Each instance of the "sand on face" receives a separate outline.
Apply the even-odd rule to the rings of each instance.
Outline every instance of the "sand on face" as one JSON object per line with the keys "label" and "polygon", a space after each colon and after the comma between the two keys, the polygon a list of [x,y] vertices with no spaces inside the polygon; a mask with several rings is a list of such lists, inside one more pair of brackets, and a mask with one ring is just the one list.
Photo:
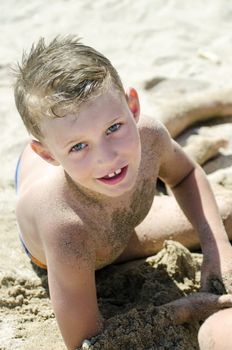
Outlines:
{"label": "sand on face", "polygon": [[[227,0],[205,1],[165,1],[158,0],[132,1],[100,0],[95,2],[91,1],[59,0],[55,2],[36,0],[32,2],[11,0],[1,2],[0,7],[0,103],[1,137],[0,158],[1,162],[0,185],[0,223],[1,227],[0,282],[0,349],[10,350],[15,349],[65,349],[56,324],[48,296],[46,276],[38,276],[22,250],[18,237],[14,208],[16,199],[14,187],[14,171],[17,160],[27,140],[28,136],[16,111],[14,104],[11,75],[8,66],[20,59],[23,49],[28,50],[32,42],[43,36],[50,39],[59,34],[77,34],[83,37],[83,41],[101,51],[110,58],[118,70],[126,86],[135,86],[140,93],[143,112],[159,116],[160,111],[166,104],[177,101],[195,93],[202,93],[231,87],[230,76],[231,76],[232,6]],[[160,265],[147,263],[135,264],[133,268],[111,267],[99,273],[97,279],[100,306],[103,314],[112,321],[107,332],[100,338],[95,339],[95,349],[145,349],[145,342],[148,349],[197,349],[196,333],[199,325],[195,324],[188,327],[178,326],[163,329],[158,323],[155,331],[150,321],[151,303],[161,304],[197,290],[199,286],[199,266],[194,255],[187,254],[192,262],[181,276],[172,272],[179,266],[176,260],[171,258],[176,254],[163,250],[163,259],[170,263]],[[222,167],[222,158],[228,167],[231,162],[230,150],[232,143],[231,121],[221,119],[219,124],[226,123],[226,127],[211,131],[211,135],[224,135],[229,141],[228,151],[223,151],[220,160],[215,159],[208,164],[208,172],[215,170],[214,165],[218,168]],[[135,333],[134,318],[144,329],[139,338]],[[144,319],[139,319],[140,311],[144,311]],[[199,129],[193,128],[190,133],[196,134]]]}

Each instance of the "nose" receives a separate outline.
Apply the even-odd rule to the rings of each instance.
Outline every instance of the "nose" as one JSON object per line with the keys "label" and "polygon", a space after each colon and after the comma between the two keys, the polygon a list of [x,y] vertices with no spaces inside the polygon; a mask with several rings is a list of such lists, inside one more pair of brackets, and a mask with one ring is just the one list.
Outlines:
{"label": "nose", "polygon": [[96,150],[96,161],[98,165],[102,165],[107,166],[113,165],[118,156],[118,152],[116,147],[110,142],[105,141],[100,144],[99,144]]}

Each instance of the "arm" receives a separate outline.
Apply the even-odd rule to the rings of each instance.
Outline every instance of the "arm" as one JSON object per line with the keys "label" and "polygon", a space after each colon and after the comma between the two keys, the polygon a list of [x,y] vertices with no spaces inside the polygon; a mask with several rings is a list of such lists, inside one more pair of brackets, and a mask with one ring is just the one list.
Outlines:
{"label": "arm", "polygon": [[162,156],[159,176],[171,189],[176,199],[184,213],[198,233],[203,254],[204,254],[203,273],[203,284],[209,283],[205,280],[211,277],[221,277],[222,273],[229,274],[229,265],[232,261],[232,250],[224,227],[221,219],[215,198],[203,170],[191,160],[187,156],[179,146],[169,137],[168,133],[164,133],[163,148],[165,151]]}
{"label": "arm", "polygon": [[[73,350],[80,346],[83,340],[95,335],[101,331],[102,327],[102,322],[97,303],[95,280],[95,275],[94,264],[92,263],[91,254],[85,255],[85,250],[80,254],[76,243],[72,242],[76,254],[72,251],[68,251],[65,247],[61,249],[54,249],[55,244],[47,250],[47,254],[48,278],[51,301],[56,318],[65,343],[69,350]],[[83,249],[83,244],[80,244],[80,248]]]}

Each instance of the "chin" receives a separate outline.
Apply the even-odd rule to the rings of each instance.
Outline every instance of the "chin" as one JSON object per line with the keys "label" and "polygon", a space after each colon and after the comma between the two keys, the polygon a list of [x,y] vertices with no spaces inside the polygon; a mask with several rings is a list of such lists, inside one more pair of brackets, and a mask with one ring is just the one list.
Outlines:
{"label": "chin", "polygon": [[122,196],[128,193],[134,188],[136,181],[135,179],[132,183],[132,181],[126,184],[120,188],[116,188],[105,192],[107,192],[108,193],[104,193],[108,196],[114,198]]}

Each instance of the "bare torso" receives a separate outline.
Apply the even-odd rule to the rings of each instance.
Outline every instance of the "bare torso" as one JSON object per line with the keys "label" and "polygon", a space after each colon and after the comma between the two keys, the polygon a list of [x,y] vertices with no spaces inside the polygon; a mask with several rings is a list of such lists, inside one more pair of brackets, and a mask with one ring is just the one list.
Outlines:
{"label": "bare torso", "polygon": [[147,122],[145,118],[141,123],[140,130],[142,153],[139,175],[133,190],[121,197],[105,204],[91,201],[79,195],[76,199],[71,190],[67,193],[66,177],[62,168],[51,165],[41,159],[27,146],[21,158],[21,164],[19,182],[19,197],[24,198],[18,206],[24,206],[23,214],[17,216],[24,241],[31,254],[46,265],[46,256],[44,248],[46,244],[46,234],[47,228],[54,224],[71,221],[74,228],[71,235],[60,237],[62,249],[67,250],[75,247],[79,236],[75,232],[75,222],[81,222],[85,234],[94,242],[96,261],[96,270],[115,261],[125,249],[135,229],[146,217],[152,205],[156,188],[156,182],[158,174],[160,153],[162,148],[159,144],[159,127],[147,128]]}

